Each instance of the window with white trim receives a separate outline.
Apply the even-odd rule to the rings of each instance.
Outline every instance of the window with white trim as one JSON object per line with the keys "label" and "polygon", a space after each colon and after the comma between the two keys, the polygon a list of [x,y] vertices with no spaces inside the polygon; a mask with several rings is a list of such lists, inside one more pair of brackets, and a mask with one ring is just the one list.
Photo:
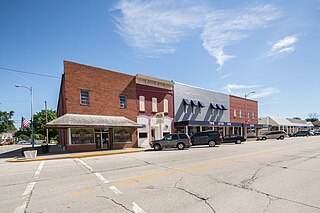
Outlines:
{"label": "window with white trim", "polygon": [[121,109],[125,109],[127,106],[126,100],[126,96],[122,95],[119,96],[120,100],[120,107]]}
{"label": "window with white trim", "polygon": [[238,110],[234,109],[234,116],[236,119],[237,115],[237,111]]}
{"label": "window with white trim", "polygon": [[153,97],[152,100],[152,112],[158,112],[157,107],[157,98]]}
{"label": "window with white trim", "polygon": [[250,112],[248,112],[247,118],[250,119]]}
{"label": "window with white trim", "polygon": [[255,114],[256,113],[252,112],[252,119],[255,119]]}
{"label": "window with white trim", "polygon": [[168,108],[169,106],[167,98],[166,100],[165,98],[163,102],[164,104],[164,113],[168,113]]}
{"label": "window with white trim", "polygon": [[145,110],[145,97],[143,96],[139,96],[139,111],[140,111],[144,112]]}
{"label": "window with white trim", "polygon": [[80,90],[80,104],[83,105],[89,105],[90,101],[89,103],[89,91],[87,90]]}
{"label": "window with white trim", "polygon": [[196,106],[192,106],[192,114],[195,114],[196,108]]}
{"label": "window with white trim", "polygon": [[242,111],[240,109],[239,113],[239,117],[242,118]]}

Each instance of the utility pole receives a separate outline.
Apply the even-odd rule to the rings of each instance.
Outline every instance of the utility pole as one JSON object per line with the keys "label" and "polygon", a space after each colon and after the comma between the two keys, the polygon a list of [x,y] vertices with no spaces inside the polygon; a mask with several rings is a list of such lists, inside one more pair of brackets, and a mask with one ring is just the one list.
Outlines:
{"label": "utility pole", "polygon": [[[46,128],[46,145],[50,144],[49,143],[49,135],[48,128]],[[46,123],[48,123],[48,118],[47,107],[47,103],[45,100],[45,105],[46,119]]]}

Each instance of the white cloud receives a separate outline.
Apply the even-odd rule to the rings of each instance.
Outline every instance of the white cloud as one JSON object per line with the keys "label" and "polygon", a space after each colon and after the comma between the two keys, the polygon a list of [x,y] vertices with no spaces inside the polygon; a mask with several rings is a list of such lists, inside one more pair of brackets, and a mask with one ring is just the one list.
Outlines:
{"label": "white cloud", "polygon": [[220,80],[225,79],[231,76],[231,75],[232,74],[228,73],[226,74],[225,74],[219,77],[218,79]]}
{"label": "white cloud", "polygon": [[[241,97],[244,97],[245,95],[245,94],[251,93],[250,95],[249,98],[261,98],[269,96],[273,94],[279,93],[279,91],[277,88],[273,87],[265,87],[257,85],[243,85],[231,84],[227,84],[226,86],[222,88],[222,90],[234,95]],[[254,91],[254,93],[253,93],[250,92]]]}
{"label": "white cloud", "polygon": [[218,12],[214,11],[208,14],[206,20],[203,31],[201,35],[201,39],[203,40],[203,47],[207,50],[209,54],[215,58],[217,63],[221,69],[224,63],[229,60],[237,56],[225,54],[223,50],[224,48],[240,41],[248,36],[247,31],[252,30],[266,26],[270,22],[276,20],[279,16],[280,13],[277,9],[270,5],[264,5],[266,6],[250,7],[238,12],[228,13],[230,12]]}
{"label": "white cloud", "polygon": [[268,54],[269,57],[273,57],[283,53],[290,53],[294,52],[295,48],[294,45],[297,43],[298,39],[296,36],[288,36],[278,41],[273,44],[271,49]]}
{"label": "white cloud", "polygon": [[176,48],[175,45],[193,29],[198,28],[202,22],[201,20],[202,8],[197,4],[186,1],[182,1],[182,3],[178,3],[170,0],[158,1],[137,1],[121,0],[112,11],[121,11],[121,16],[114,16],[117,22],[117,28],[120,34],[127,42],[131,46],[139,50],[144,54],[156,56],[162,54],[174,52]]}
{"label": "white cloud", "polygon": [[157,56],[168,53],[173,53],[176,49],[176,44],[185,37],[194,33],[200,33],[203,48],[213,57],[221,70],[224,63],[236,57],[235,55],[225,53],[225,48],[240,41],[248,36],[248,32],[265,26],[279,17],[280,11],[271,5],[265,5],[253,7],[248,7],[240,11],[218,10],[209,7],[205,0],[200,2],[185,0],[180,1],[168,0],[163,0],[159,1],[153,0],[149,1],[139,0],[122,0],[112,9],[117,25],[117,30],[130,46],[146,55],[153,56]]}

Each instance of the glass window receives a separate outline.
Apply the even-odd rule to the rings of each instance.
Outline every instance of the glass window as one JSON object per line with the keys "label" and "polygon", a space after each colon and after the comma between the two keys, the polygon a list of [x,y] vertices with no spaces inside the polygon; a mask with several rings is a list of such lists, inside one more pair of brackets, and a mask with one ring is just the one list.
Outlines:
{"label": "glass window", "polygon": [[148,133],[146,132],[142,132],[140,133],[139,134],[139,138],[147,138],[148,137]]}
{"label": "glass window", "polygon": [[121,109],[125,109],[127,106],[126,100],[126,96],[122,95],[120,95],[120,107]]}
{"label": "glass window", "polygon": [[188,105],[184,105],[184,113],[187,113]]}
{"label": "glass window", "polygon": [[248,112],[248,116],[247,114],[248,119],[250,119],[250,112]]}
{"label": "glass window", "polygon": [[166,99],[164,99],[164,113],[168,113],[168,106],[169,108],[168,104],[168,100]]}
{"label": "glass window", "polygon": [[132,140],[132,132],[131,128],[114,128],[114,142],[131,142]]}
{"label": "glass window", "polygon": [[239,117],[242,118],[242,111],[240,109],[239,113]]}
{"label": "glass window", "polygon": [[72,128],[71,131],[71,144],[87,144],[94,143],[94,138],[93,129],[87,128]]}
{"label": "glass window", "polygon": [[237,115],[237,111],[238,110],[234,109],[234,117],[238,116]]}
{"label": "glass window", "polygon": [[253,111],[252,115],[252,119],[255,119],[255,113]]}
{"label": "glass window", "polygon": [[185,134],[179,134],[180,139],[188,139],[188,136]]}
{"label": "glass window", "polygon": [[157,107],[157,98],[153,97],[152,100],[152,112],[158,112]]}
{"label": "glass window", "polygon": [[144,110],[145,112],[145,97],[143,96],[139,96],[139,110],[143,112]]}
{"label": "glass window", "polygon": [[173,136],[172,134],[172,140],[178,140],[178,138],[179,140],[178,135],[174,134]]}
{"label": "glass window", "polygon": [[87,90],[80,90],[80,104],[83,105],[89,105],[89,91]]}
{"label": "glass window", "polygon": [[196,108],[196,106],[192,106],[192,114],[195,114]]}

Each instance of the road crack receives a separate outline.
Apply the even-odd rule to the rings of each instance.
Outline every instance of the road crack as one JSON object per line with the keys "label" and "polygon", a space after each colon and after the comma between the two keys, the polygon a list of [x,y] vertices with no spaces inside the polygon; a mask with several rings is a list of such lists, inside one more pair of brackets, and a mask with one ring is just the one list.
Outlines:
{"label": "road crack", "polygon": [[201,197],[201,196],[187,190],[183,188],[177,186],[183,179],[183,175],[175,184],[173,188],[180,190],[194,197],[199,200],[204,202],[212,211],[212,212],[216,213],[215,209],[209,204],[211,203],[208,203],[208,200],[212,198],[211,197],[207,198]]}
{"label": "road crack", "polygon": [[119,206],[126,210],[126,211],[134,213],[135,212],[129,209],[124,205],[118,202],[113,199],[106,196],[98,196],[96,197],[103,198],[104,198],[112,202],[118,206]]}

